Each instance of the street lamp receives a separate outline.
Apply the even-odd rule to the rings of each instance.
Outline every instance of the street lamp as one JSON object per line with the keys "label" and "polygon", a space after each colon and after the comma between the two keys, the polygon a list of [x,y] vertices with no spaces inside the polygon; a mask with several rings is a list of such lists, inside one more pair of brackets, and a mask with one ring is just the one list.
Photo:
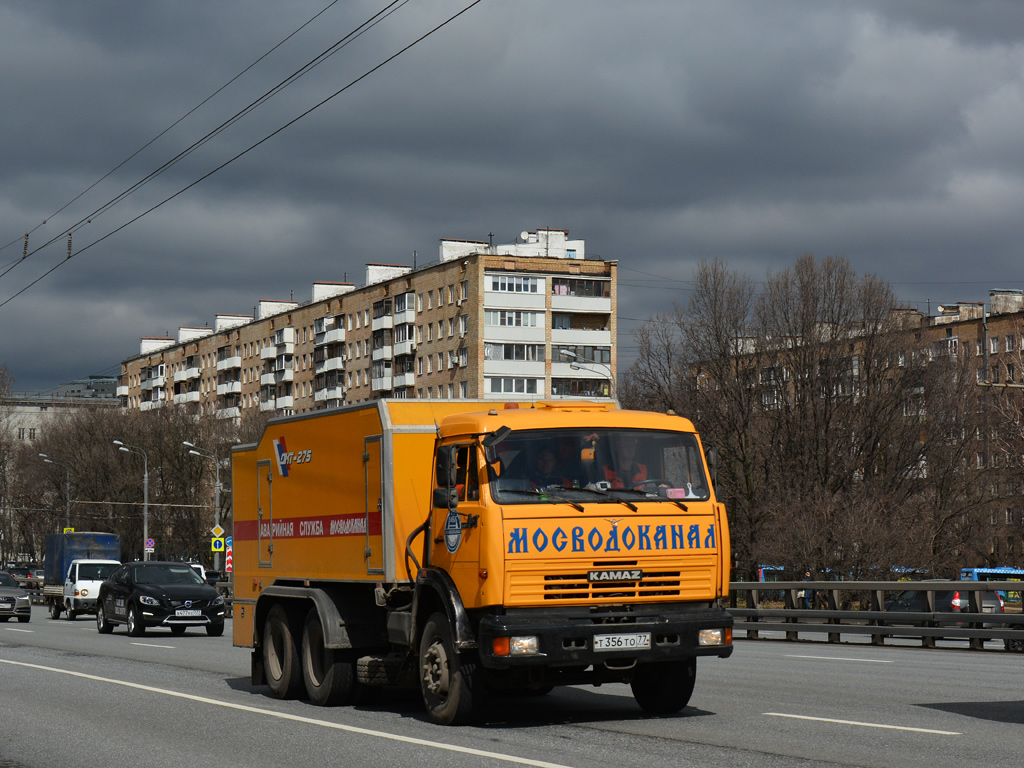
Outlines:
{"label": "street lamp", "polygon": [[66,472],[66,513],[65,528],[70,528],[70,467],[65,463],[51,458],[45,453],[38,453],[45,463],[63,467]]}
{"label": "street lamp", "polygon": [[142,456],[144,460],[144,475],[143,479],[144,483],[144,518],[143,541],[143,560],[146,561],[150,560],[148,549],[146,545],[148,541],[148,510],[149,488],[148,461],[148,457],[146,453],[143,449],[133,446],[129,446],[118,440],[114,440],[113,444],[117,446],[119,451],[124,452],[131,453]]}
{"label": "street lamp", "polygon": [[604,367],[608,371],[610,390],[610,396],[613,400],[615,396],[615,377],[609,364],[603,362],[581,357],[574,352],[564,348],[559,350],[559,356],[571,359],[570,368],[573,370],[590,370],[583,365],[599,365]]}
{"label": "street lamp", "polygon": [[[183,441],[183,445],[190,449],[187,453],[198,457],[211,459],[214,463],[216,476],[214,509],[215,517],[215,529],[220,527],[220,503],[222,487],[219,472],[219,467],[220,463],[218,458],[214,453],[204,451],[189,441]],[[213,569],[219,571],[219,551],[213,552]]]}

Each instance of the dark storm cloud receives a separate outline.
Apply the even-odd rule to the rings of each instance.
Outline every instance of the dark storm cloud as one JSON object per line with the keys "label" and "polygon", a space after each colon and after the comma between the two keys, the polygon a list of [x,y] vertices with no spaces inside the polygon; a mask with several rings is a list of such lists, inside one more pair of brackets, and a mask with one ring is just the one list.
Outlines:
{"label": "dark storm cloud", "polygon": [[[1024,168],[1024,15],[1015,2],[746,2],[486,0],[462,18],[207,180],[86,251],[0,310],[0,362],[9,365],[19,389],[39,388],[109,369],[138,351],[138,336],[175,334],[178,326],[211,324],[217,312],[248,313],[259,298],[308,298],[313,280],[362,280],[365,261],[432,262],[441,236],[510,242],[521,230],[559,226],[586,240],[589,254],[620,260],[621,361],[628,362],[629,331],[638,320],[686,299],[685,282],[700,259],[719,257],[757,277],[789,265],[800,252],[848,256],[856,268],[891,280],[905,302],[983,300],[990,287],[1024,287],[1019,257]],[[0,246],[0,265],[18,261],[22,236],[161,132],[323,8],[329,0],[287,3],[43,2],[0,5],[0,104]],[[340,89],[465,5],[457,0],[414,0],[333,57],[73,235],[76,249],[87,246],[183,188]],[[340,2],[31,236],[33,248],[56,236],[58,241],[0,279],[0,302],[64,258],[66,229],[183,150],[384,6],[382,2]]]}

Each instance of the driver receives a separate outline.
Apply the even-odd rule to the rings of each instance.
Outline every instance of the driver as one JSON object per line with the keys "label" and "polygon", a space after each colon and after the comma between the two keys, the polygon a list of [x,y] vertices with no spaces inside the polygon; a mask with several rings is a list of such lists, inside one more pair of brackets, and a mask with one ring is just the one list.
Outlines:
{"label": "driver", "polygon": [[630,435],[617,434],[611,437],[611,443],[612,455],[609,462],[602,467],[604,478],[614,488],[632,488],[648,480],[647,466],[635,460],[636,438]]}

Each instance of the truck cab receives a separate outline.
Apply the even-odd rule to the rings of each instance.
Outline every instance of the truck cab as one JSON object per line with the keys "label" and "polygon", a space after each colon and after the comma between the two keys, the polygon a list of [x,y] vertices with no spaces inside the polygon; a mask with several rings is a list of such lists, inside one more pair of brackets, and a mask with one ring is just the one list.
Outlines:
{"label": "truck cab", "polygon": [[63,590],[63,608],[69,620],[73,620],[80,614],[96,614],[96,601],[100,586],[121,563],[116,560],[76,560],[71,561],[64,579]]}

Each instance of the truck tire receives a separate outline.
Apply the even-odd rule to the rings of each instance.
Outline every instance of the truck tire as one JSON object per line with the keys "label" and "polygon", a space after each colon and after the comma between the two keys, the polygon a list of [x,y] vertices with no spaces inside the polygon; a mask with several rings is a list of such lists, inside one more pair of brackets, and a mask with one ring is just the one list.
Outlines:
{"label": "truck tire", "polygon": [[106,620],[104,607],[102,601],[98,601],[96,617],[97,629],[100,634],[110,634],[113,630],[113,625]]}
{"label": "truck tire", "polygon": [[661,662],[639,665],[636,670],[631,685],[634,698],[643,710],[650,714],[672,714],[680,711],[687,705],[695,685],[696,658],[681,661]]}
{"label": "truck tire", "polygon": [[49,604],[49,613],[51,619],[59,619],[62,609],[61,604],[56,600],[51,600]]}
{"label": "truck tire", "polygon": [[145,628],[140,619],[136,605],[129,605],[127,612],[126,621],[127,629],[129,636],[138,637],[145,635]]}
{"label": "truck tire", "polygon": [[280,699],[288,699],[297,697],[302,687],[302,675],[299,651],[286,611],[281,605],[274,605],[269,612],[264,627],[262,647],[267,684],[273,696]]}
{"label": "truck tire", "polygon": [[1013,652],[1024,652],[1024,640],[1014,639],[1008,639],[1004,641],[1004,646],[1005,650]]}
{"label": "truck tire", "polygon": [[420,642],[419,658],[421,691],[428,715],[433,722],[443,725],[464,725],[473,721],[476,709],[482,704],[483,693],[482,672],[474,658],[459,655],[455,650],[447,617],[442,613],[435,613],[427,621]]}
{"label": "truck tire", "polygon": [[355,666],[351,659],[344,658],[344,651],[325,648],[323,631],[318,611],[314,608],[307,615],[304,626],[302,642],[302,673],[306,692],[310,701],[318,706],[332,706],[350,704],[354,698],[358,684],[355,678]]}

